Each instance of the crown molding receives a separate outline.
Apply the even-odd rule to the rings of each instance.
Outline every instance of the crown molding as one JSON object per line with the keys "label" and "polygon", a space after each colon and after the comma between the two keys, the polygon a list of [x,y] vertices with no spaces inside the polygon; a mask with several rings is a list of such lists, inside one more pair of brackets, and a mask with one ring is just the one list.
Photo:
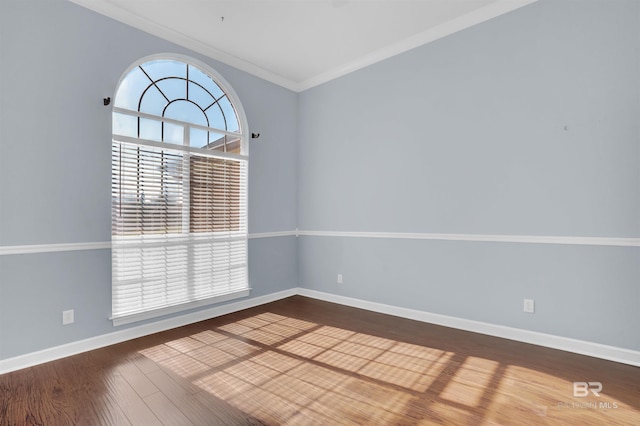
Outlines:
{"label": "crown molding", "polygon": [[538,0],[497,0],[474,11],[441,24],[396,43],[377,50],[371,53],[302,81],[298,81],[290,79],[200,41],[134,13],[123,9],[106,0],[68,0],[78,5],[110,18],[186,48],[280,86],[295,92],[301,92],[399,54],[473,26],[537,1]]}
{"label": "crown molding", "polygon": [[223,63],[280,86],[296,92],[300,91],[300,84],[233,55],[197,40],[163,25],[161,25],[135,13],[122,9],[106,0],[68,0],[71,2],[132,27],[163,39]]}
{"label": "crown molding", "polygon": [[317,75],[299,83],[297,91],[301,92],[376,63],[447,36],[466,29],[532,3],[539,0],[498,0],[470,13],[460,16],[393,44],[377,50],[369,54],[330,70]]}

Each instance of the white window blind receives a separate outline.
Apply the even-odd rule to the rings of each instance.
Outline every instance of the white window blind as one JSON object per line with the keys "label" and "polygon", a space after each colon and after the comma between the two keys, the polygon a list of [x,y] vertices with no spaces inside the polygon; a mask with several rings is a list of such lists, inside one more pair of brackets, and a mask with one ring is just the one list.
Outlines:
{"label": "white window blind", "polygon": [[[154,117],[147,113],[119,107],[114,108],[114,132],[112,146],[112,318],[114,326],[248,295],[247,258],[247,157],[241,153],[239,130],[231,131],[169,117]],[[161,85],[152,81],[142,94]],[[223,99],[217,93],[209,107]],[[237,121],[227,120],[223,121],[237,127]],[[210,113],[203,106],[202,113]],[[199,87],[204,87],[201,77]],[[194,84],[185,78],[186,84]]]}
{"label": "white window blind", "polygon": [[[212,302],[212,298],[247,295],[246,160],[209,157],[121,141],[114,139],[112,149],[112,264],[113,268],[112,315],[115,322],[124,323],[196,306],[193,302],[201,301]],[[140,315],[152,311],[154,315]],[[124,321],[118,318],[129,317]]]}

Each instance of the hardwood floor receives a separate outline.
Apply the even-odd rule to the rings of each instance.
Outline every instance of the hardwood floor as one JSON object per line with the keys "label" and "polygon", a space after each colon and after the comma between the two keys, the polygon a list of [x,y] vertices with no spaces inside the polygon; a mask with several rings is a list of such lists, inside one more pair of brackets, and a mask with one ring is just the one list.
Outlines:
{"label": "hardwood floor", "polygon": [[[349,424],[551,425],[640,425],[640,368],[516,342],[407,320],[296,296],[273,303],[0,376],[0,425],[245,425],[249,424],[324,425]],[[602,382],[600,396],[573,397],[573,382]]]}

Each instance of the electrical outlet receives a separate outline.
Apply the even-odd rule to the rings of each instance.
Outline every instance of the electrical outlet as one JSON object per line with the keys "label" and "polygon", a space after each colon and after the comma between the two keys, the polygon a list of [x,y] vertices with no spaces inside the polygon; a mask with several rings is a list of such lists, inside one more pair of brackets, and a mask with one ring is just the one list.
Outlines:
{"label": "electrical outlet", "polygon": [[72,324],[74,321],[74,310],[67,310],[62,312],[62,324],[65,325]]}
{"label": "electrical outlet", "polygon": [[337,282],[338,284],[342,284],[343,282],[343,278],[342,274],[338,274],[337,277]]}
{"label": "electrical outlet", "polygon": [[534,299],[524,299],[524,312],[529,313],[534,313],[535,311]]}

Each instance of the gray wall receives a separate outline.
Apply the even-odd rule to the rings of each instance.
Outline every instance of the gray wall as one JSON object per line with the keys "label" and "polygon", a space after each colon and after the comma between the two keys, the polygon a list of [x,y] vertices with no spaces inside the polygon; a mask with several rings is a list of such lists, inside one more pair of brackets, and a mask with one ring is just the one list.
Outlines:
{"label": "gray wall", "polygon": [[[299,108],[299,226],[300,230],[609,237],[640,237],[640,1],[543,1],[536,3],[301,93]],[[301,237],[299,244],[299,278],[301,287],[399,306],[640,350],[640,253],[639,248],[361,239],[330,237]],[[537,310],[534,315],[522,313],[523,298],[534,298]],[[336,285],[336,273],[344,274],[344,284]]]}
{"label": "gray wall", "polygon": [[[296,172],[297,94],[92,12],[65,0],[1,0],[0,10],[0,246],[110,241],[110,172],[111,107],[102,106],[102,97],[113,96],[118,79],[130,64],[147,55],[165,52],[185,54],[208,63],[230,83],[242,101],[251,131],[261,132],[260,140],[251,142],[249,179],[250,233],[293,230],[296,226]],[[111,262],[109,249],[0,256],[0,360],[117,330],[108,320],[111,310]],[[251,297],[263,295],[297,286],[296,239],[289,237],[250,240],[249,250]],[[61,326],[61,311],[75,308],[76,323],[65,327]]]}

